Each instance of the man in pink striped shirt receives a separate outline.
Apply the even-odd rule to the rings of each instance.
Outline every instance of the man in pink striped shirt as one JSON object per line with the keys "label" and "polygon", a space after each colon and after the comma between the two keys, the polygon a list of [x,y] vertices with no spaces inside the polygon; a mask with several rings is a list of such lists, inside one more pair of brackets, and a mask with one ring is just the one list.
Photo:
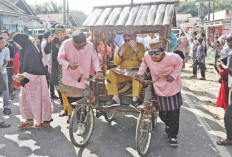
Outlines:
{"label": "man in pink striped shirt", "polygon": [[95,72],[101,72],[101,68],[99,62],[96,51],[93,44],[91,42],[87,42],[85,37],[83,33],[79,30],[78,30],[74,32],[73,33],[73,38],[71,39],[66,40],[62,45],[59,51],[58,58],[57,56],[58,61],[62,66],[63,73],[62,82],[66,85],[75,87],[83,89],[85,88],[86,81],[82,78],[78,83],[78,79],[79,79],[81,74],[82,74],[86,77],[84,78],[88,78],[91,73],[92,68],[93,68]]}
{"label": "man in pink striped shirt", "polygon": [[[96,51],[94,47],[93,43],[89,42],[86,41],[86,37],[85,36],[80,30],[75,30],[72,35],[74,37],[63,42],[59,51],[58,58],[57,56],[58,61],[62,66],[62,70],[63,74],[62,79],[62,83],[67,86],[75,87],[81,89],[85,89],[87,81],[81,77],[82,74],[85,78],[89,78],[93,71],[97,73],[95,76],[97,78],[103,77],[103,75],[101,71],[101,66],[100,66]],[[84,95],[82,94],[80,93],[80,95]]]}
{"label": "man in pink striped shirt", "polygon": [[[177,140],[177,136],[179,128],[179,119],[180,107],[182,103],[181,95],[181,91],[183,88],[182,82],[180,76],[181,71],[183,62],[179,55],[172,53],[166,53],[162,47],[161,42],[157,41],[153,41],[149,46],[151,50],[145,53],[143,60],[138,73],[139,75],[143,75],[147,68],[149,68],[152,76],[152,80],[156,80],[160,76],[166,75],[153,84],[154,90],[157,96],[157,99],[159,110],[161,120],[165,122],[166,128],[165,130],[168,135],[170,142],[170,146],[178,146]],[[144,105],[140,105],[137,109],[144,109]]]}

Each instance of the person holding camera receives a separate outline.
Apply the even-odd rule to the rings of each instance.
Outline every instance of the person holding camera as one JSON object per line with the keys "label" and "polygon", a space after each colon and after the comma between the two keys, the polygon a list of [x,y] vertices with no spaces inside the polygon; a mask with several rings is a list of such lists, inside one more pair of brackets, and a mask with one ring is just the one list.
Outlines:
{"label": "person holding camera", "polygon": [[232,145],[232,69],[231,71],[232,67],[232,34],[228,35],[226,37],[227,46],[226,44],[221,52],[221,56],[226,56],[227,58],[227,65],[222,64],[222,67],[228,71],[228,79],[229,95],[230,95],[229,100],[230,98],[229,102],[230,104],[225,113],[224,118],[225,127],[227,134],[227,138],[225,139],[221,139],[218,141],[217,142],[218,145]]}
{"label": "person holding camera", "polygon": [[197,72],[198,64],[201,71],[201,76],[203,76],[199,79],[202,80],[206,80],[205,75],[206,66],[205,65],[205,54],[206,56],[204,46],[202,44],[203,40],[202,38],[198,39],[198,43],[197,52],[196,58],[193,66],[193,76],[191,76],[197,78]]}
{"label": "person holding camera", "polygon": [[220,53],[223,47],[222,46],[218,40],[216,41],[212,44],[212,46],[214,50],[215,57],[214,64],[216,65],[218,60],[220,57]]}
{"label": "person holding camera", "polygon": [[[45,47],[44,50],[46,54],[50,54],[50,62],[48,65],[48,71],[50,74],[50,89],[51,99],[58,99],[58,98],[55,94],[54,89],[55,86],[58,86],[59,78],[59,64],[57,60],[58,53],[61,45],[61,44],[70,37],[66,36],[66,32],[65,27],[59,24],[58,23],[55,27],[54,33],[55,33],[56,36],[54,36],[54,34],[50,34],[49,36]],[[61,93],[58,89],[59,98],[60,99],[61,105],[63,105],[63,101],[62,98]]]}
{"label": "person holding camera", "polygon": [[[216,69],[218,73],[218,81],[221,85],[220,86],[218,97],[216,102],[216,106],[218,107],[222,107],[226,113],[227,107],[228,109],[228,105],[229,99],[228,101],[229,95],[228,78],[228,71],[221,65],[226,65],[227,63],[227,57],[223,58],[218,60],[218,64]],[[220,70],[218,69],[219,67],[220,69]]]}

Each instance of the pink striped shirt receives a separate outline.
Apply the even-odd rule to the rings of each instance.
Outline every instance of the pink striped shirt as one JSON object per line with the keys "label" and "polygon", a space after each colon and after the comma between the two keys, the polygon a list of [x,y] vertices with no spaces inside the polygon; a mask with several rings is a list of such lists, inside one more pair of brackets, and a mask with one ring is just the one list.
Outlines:
{"label": "pink striped shirt", "polygon": [[165,56],[162,61],[158,62],[154,62],[148,52],[146,52],[144,56],[143,61],[139,69],[139,72],[137,72],[141,75],[143,75],[147,68],[149,68],[151,72],[152,77],[152,81],[153,80],[157,79],[160,75],[169,75],[173,77],[175,81],[171,82],[167,82],[165,78],[162,78],[153,84],[154,89],[157,95],[160,96],[167,97],[172,96],[176,94],[183,89],[183,87],[180,75],[182,67],[183,61],[180,57],[179,55],[172,53],[165,53]]}
{"label": "pink striped shirt", "polygon": [[[84,89],[85,87],[86,81],[82,79],[81,80],[79,83],[78,80],[79,79],[81,74],[82,74],[87,78],[89,78],[89,76],[93,70],[96,72],[101,71],[101,68],[98,59],[96,51],[93,44],[91,42],[87,42],[87,44],[84,48],[79,51],[74,47],[72,39],[67,39],[69,40],[64,41],[59,51],[58,58],[57,56],[58,61],[62,66],[62,70],[63,74],[62,79],[63,84],[70,86],[71,86]],[[77,69],[73,70],[68,67],[70,63],[71,63],[74,62],[79,65]]]}

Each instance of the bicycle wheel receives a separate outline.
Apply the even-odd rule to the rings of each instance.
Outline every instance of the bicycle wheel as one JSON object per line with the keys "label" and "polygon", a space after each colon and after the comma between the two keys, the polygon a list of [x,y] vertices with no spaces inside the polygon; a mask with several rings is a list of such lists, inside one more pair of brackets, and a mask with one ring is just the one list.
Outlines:
{"label": "bicycle wheel", "polygon": [[94,116],[92,107],[82,106],[77,106],[74,110],[71,116],[69,130],[70,138],[74,146],[78,147],[82,147],[86,145],[90,138],[92,134],[94,125]]}
{"label": "bicycle wheel", "polygon": [[140,156],[145,156],[148,151],[151,139],[152,126],[152,122],[149,119],[149,112],[147,111],[141,111],[139,116],[136,128],[136,147],[138,152]]}
{"label": "bicycle wheel", "polygon": [[115,113],[111,112],[104,112],[104,116],[106,121],[109,123],[113,121],[114,119],[114,117]]}

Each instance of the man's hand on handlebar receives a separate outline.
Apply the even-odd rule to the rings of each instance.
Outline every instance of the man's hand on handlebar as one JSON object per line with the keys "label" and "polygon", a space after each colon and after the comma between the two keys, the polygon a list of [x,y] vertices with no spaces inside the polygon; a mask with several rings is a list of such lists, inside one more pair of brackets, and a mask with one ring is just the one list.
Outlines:
{"label": "man's hand on handlebar", "polygon": [[168,75],[167,76],[166,81],[171,82],[175,81],[174,80],[174,78],[172,76]]}
{"label": "man's hand on handlebar", "polygon": [[92,80],[98,79],[99,78],[103,78],[104,76],[102,72],[97,72],[92,78]]}

